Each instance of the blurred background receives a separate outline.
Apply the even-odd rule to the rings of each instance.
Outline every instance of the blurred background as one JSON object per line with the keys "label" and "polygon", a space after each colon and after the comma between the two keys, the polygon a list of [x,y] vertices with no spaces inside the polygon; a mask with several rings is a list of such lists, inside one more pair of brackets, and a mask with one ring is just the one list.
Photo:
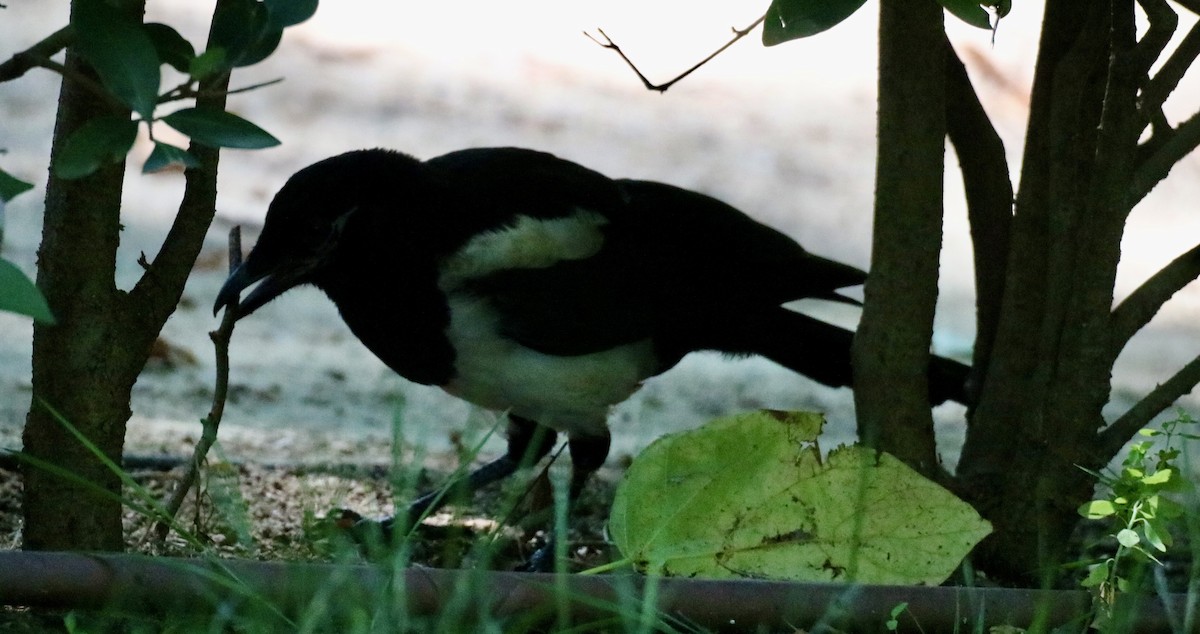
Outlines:
{"label": "blurred background", "polygon": [[[217,325],[209,309],[226,272],[224,236],[232,224],[244,224],[250,248],[270,198],[290,174],[314,161],[358,147],[390,147],[424,158],[471,146],[517,145],[549,151],[612,176],[660,180],[714,195],[794,237],[811,251],[865,268],[869,265],[874,158],[875,3],[825,34],[764,49],[757,31],[664,94],[647,91],[619,58],[582,35],[602,27],[654,82],[663,82],[697,62],[757,18],[767,5],[692,0],[387,2],[380,0],[327,0],[310,21],[286,32],[280,49],[266,62],[234,74],[233,87],[284,77],[283,83],[230,98],[230,108],[282,139],[279,148],[222,153],[218,218],[177,313],[163,331],[161,346],[135,388],[128,451],[184,453],[197,436],[211,397],[213,357],[206,333]],[[395,376],[357,342],[319,291],[306,289],[289,293],[237,327],[233,340],[232,391],[221,434],[227,452],[264,459],[387,459],[396,421],[402,437],[436,452],[445,449],[452,432],[474,435],[490,427],[490,415]],[[613,413],[614,456],[635,453],[663,432],[693,427],[720,414],[762,407],[819,410],[829,415],[825,448],[854,439],[853,403],[849,391],[822,388],[766,361],[698,354],[652,382]],[[58,80],[45,70],[0,87],[0,167],[39,187],[8,205],[3,255],[33,275]],[[1016,181],[1042,3],[1019,0],[994,36],[946,17],[951,36],[1007,146]],[[1121,297],[1200,238],[1200,159],[1190,157],[1134,212],[1125,243],[1118,293]],[[1194,285],[1178,295],[1121,359],[1115,378],[1114,415],[1200,352],[1200,291]],[[945,246],[935,351],[968,359],[974,326],[971,253],[955,159],[947,155]],[[183,189],[181,173],[139,174],[151,144],[142,137],[130,157],[118,285],[128,289],[140,271],[135,259],[156,253]],[[0,447],[16,448],[29,399],[30,323],[0,312]],[[66,22],[66,0],[8,0],[0,13],[0,59],[22,50]],[[170,23],[194,43],[204,42],[212,2],[150,0],[147,20]],[[943,459],[952,466],[962,437],[962,408],[944,405],[937,413]],[[1169,104],[1175,121],[1200,108],[1200,84],[1190,76]],[[815,305],[801,307],[852,327],[856,309]],[[1192,23],[1181,15],[1181,33]]]}

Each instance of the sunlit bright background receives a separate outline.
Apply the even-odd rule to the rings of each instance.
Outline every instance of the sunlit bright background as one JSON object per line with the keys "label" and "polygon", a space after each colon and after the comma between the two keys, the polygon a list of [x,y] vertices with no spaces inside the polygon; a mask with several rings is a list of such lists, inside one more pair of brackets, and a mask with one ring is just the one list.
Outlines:
{"label": "sunlit bright background", "polygon": [[[231,98],[230,107],[280,137],[283,146],[267,150],[223,153],[218,225],[206,253],[211,263],[192,277],[181,312],[167,325],[165,339],[195,355],[197,365],[148,371],[135,392],[133,436],[162,426],[188,430],[205,411],[212,357],[204,333],[215,325],[207,311],[221,277],[220,248],[229,223],[259,224],[268,201],[290,173],[325,156],[360,147],[385,146],[426,157],[469,146],[520,145],[551,151],[611,175],[658,179],[713,194],[799,239],[810,250],[865,267],[869,262],[874,150],[875,3],[826,34],[772,48],[762,48],[757,31],[664,94],[646,91],[619,58],[582,35],[603,28],[653,81],[665,81],[713,51],[764,11],[766,3],[672,0],[461,2],[325,0],[314,19],[286,32],[282,46],[268,62],[235,74],[234,87],[283,76],[283,84]],[[467,417],[465,409],[394,378],[343,330],[332,307],[314,291],[291,293],[240,326],[234,342],[235,399],[226,424],[309,432],[386,434],[398,401],[411,434],[436,442]],[[821,409],[830,413],[832,443],[849,439],[854,430],[849,393],[824,390],[764,361],[700,355],[647,386],[638,398],[613,413],[617,452],[634,452],[663,430],[688,427],[719,413],[761,406]],[[1042,3],[1018,0],[995,36],[947,18],[952,38],[1008,147],[1016,179]],[[1199,240],[1200,161],[1191,156],[1136,212],[1126,239],[1119,296]],[[49,73],[35,70],[19,81],[0,85],[0,167],[43,187],[57,83]],[[1192,287],[1178,297],[1118,367],[1115,413],[1200,352],[1200,293]],[[946,245],[936,347],[945,354],[967,355],[973,334],[970,248],[953,154],[948,154]],[[132,285],[139,250],[153,255],[178,200],[179,174],[138,175],[150,144],[143,138],[131,158],[120,285]],[[0,314],[0,445],[14,445],[29,397],[29,324]],[[24,48],[65,21],[65,0],[8,0],[0,15],[0,58]],[[40,191],[9,205],[4,255],[32,273],[39,234]],[[203,42],[211,1],[151,0],[148,19],[173,24],[194,42]],[[961,410],[949,406],[939,413],[948,463],[955,460]],[[1189,76],[1170,112],[1175,121],[1200,108],[1200,84]],[[854,311],[834,311],[826,317],[853,325]]]}

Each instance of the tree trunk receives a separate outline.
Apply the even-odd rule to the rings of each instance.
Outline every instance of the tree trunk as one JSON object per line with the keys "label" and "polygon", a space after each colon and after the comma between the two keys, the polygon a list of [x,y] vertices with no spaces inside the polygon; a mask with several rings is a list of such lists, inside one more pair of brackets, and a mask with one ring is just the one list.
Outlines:
{"label": "tree trunk", "polygon": [[[42,242],[39,251],[37,281],[58,321],[56,325],[35,324],[33,347],[33,398],[24,429],[24,451],[35,460],[68,471],[111,495],[105,495],[34,464],[24,468],[25,548],[39,550],[120,550],[123,545],[119,479],[59,422],[56,413],[74,426],[110,459],[120,463],[132,387],[147,360],[152,343],[175,308],[215,211],[218,150],[193,144],[189,149],[202,165],[185,173],[185,193],[175,220],[161,248],[135,287],[127,293],[115,287],[116,249],[119,242],[123,163],[108,165],[89,177],[69,182],[49,174]],[[63,80],[52,150],[52,165],[70,133],[95,116],[116,114],[129,117],[129,111],[115,111],[78,84]],[[198,105],[224,110],[228,73],[204,83]],[[68,49],[67,66],[74,72],[91,73],[86,64]],[[144,2],[128,8],[141,14]]]}
{"label": "tree trunk", "polygon": [[980,402],[971,419],[958,471],[960,488],[997,530],[977,551],[980,566],[994,575],[1028,583],[1055,572],[1076,519],[1075,507],[1087,499],[1095,482],[1078,467],[1099,468],[1111,457],[1099,451],[1097,431],[1105,424],[1100,411],[1109,399],[1111,363],[1108,329],[1121,236],[1130,205],[1126,192],[1139,128],[1134,105],[1136,85],[1123,60],[1134,39],[1132,1],[1052,0],[1047,4],[1033,91],[1021,181],[1012,226],[1012,240],[1001,312]]}
{"label": "tree trunk", "polygon": [[942,228],[945,123],[944,112],[945,86],[942,7],[933,0],[881,0],[880,11],[878,143],[872,261],[860,326],[854,342],[855,398],[860,438],[930,476],[939,471],[928,394],[929,350],[936,299]]}
{"label": "tree trunk", "polygon": [[[130,350],[121,336],[120,295],[114,284],[124,163],[114,163],[80,180],[62,180],[51,169],[47,187],[42,244],[39,249],[37,282],[57,319],[57,325],[35,324],[32,365],[33,399],[24,430],[24,451],[32,457],[70,471],[114,494],[120,491],[119,479],[70,434],[41,403],[50,405],[84,433],[105,454],[119,463],[127,419],[130,415],[128,395],[137,374],[129,369],[129,357],[148,351]],[[121,550],[120,503],[34,465],[25,467],[25,547],[31,549]],[[61,153],[66,137],[90,119],[106,115],[129,116],[129,111],[118,111],[69,79],[62,81],[51,159]],[[90,73],[88,66],[69,50],[66,65],[75,72]]]}

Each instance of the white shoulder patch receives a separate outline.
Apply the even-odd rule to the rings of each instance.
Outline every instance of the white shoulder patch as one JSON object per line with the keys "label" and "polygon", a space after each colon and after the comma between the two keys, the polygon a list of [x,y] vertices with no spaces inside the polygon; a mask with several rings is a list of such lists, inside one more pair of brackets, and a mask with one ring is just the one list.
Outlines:
{"label": "white shoulder patch", "polygon": [[502,228],[477,235],[443,262],[438,285],[444,290],[451,290],[459,287],[464,282],[506,269],[546,268],[562,260],[577,260],[592,256],[601,248],[604,238],[601,228],[608,222],[601,214],[581,209],[568,216],[551,219],[539,219],[528,216],[519,216],[515,222]]}

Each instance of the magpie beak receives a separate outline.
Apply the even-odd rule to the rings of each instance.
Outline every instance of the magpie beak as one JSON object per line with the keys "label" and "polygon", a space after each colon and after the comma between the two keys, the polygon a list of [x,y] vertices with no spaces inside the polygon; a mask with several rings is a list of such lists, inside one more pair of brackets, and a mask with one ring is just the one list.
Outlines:
{"label": "magpie beak", "polygon": [[[311,271],[313,265],[264,267],[251,257],[238,266],[229,276],[218,293],[213,309],[214,317],[223,307],[237,311],[237,319],[244,318],[283,293],[303,282],[306,274]],[[245,297],[241,298],[242,291],[258,283]]]}

